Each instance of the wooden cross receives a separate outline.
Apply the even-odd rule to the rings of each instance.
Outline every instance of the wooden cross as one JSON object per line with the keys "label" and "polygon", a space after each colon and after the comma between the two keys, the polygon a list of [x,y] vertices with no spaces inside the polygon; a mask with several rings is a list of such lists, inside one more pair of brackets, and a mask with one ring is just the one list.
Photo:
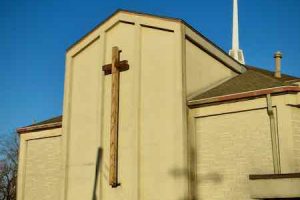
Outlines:
{"label": "wooden cross", "polygon": [[102,69],[103,70],[105,75],[113,74],[112,75],[111,100],[111,117],[110,140],[110,158],[109,179],[109,183],[112,187],[116,187],[119,185],[118,182],[118,178],[117,173],[118,175],[118,130],[119,108],[119,98],[120,72],[125,71],[129,69],[128,61],[126,60],[120,61],[120,57],[121,49],[120,51],[118,47],[113,47],[112,50],[112,64],[108,64],[103,66]]}

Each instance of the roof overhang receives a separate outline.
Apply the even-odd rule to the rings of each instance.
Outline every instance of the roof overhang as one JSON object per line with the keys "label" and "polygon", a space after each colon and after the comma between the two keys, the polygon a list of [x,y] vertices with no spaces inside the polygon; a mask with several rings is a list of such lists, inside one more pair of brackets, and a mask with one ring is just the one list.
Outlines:
{"label": "roof overhang", "polygon": [[258,97],[263,95],[272,94],[295,92],[296,93],[300,92],[300,87],[298,86],[285,86],[281,87],[277,87],[264,89],[246,92],[232,94],[220,96],[209,98],[195,100],[191,100],[187,103],[189,107],[196,107],[202,105],[214,103],[219,103],[234,100],[238,100],[248,98]]}
{"label": "roof overhang", "polygon": [[17,129],[17,133],[22,134],[30,132],[40,131],[49,129],[60,128],[62,127],[62,122],[57,122],[53,123],[39,125],[31,126],[19,128]]}

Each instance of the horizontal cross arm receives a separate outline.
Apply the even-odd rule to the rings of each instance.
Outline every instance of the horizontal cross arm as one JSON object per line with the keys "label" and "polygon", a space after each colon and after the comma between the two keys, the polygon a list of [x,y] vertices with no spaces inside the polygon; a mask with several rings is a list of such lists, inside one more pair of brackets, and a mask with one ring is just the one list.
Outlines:
{"label": "horizontal cross arm", "polygon": [[[116,67],[117,67],[119,71],[125,71],[129,69],[129,65],[127,60],[122,60],[124,61],[119,61],[121,62],[117,63]],[[103,70],[105,75],[107,75],[111,74],[112,64],[107,64],[102,66],[102,70]]]}

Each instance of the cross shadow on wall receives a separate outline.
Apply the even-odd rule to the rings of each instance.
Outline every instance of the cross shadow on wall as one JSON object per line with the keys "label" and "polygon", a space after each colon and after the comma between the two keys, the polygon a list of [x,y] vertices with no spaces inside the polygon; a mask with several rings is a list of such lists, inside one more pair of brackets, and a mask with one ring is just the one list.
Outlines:
{"label": "cross shadow on wall", "polygon": [[186,169],[181,169],[175,168],[169,171],[172,177],[177,178],[183,177],[187,179],[189,185],[188,188],[188,196],[181,199],[179,200],[200,200],[199,195],[199,191],[198,186],[201,182],[202,183],[212,182],[216,184],[220,184],[223,180],[223,175],[219,173],[215,172],[205,174],[201,174],[201,175],[197,174],[197,157],[196,152],[194,148],[190,148],[189,159],[189,163],[190,167]]}
{"label": "cross shadow on wall", "polygon": [[95,173],[94,184],[93,191],[93,195],[92,200],[97,200],[97,193],[96,195],[97,191],[96,193],[98,178],[99,178],[99,174],[102,158],[103,151],[102,148],[99,147],[97,153],[96,162]]}

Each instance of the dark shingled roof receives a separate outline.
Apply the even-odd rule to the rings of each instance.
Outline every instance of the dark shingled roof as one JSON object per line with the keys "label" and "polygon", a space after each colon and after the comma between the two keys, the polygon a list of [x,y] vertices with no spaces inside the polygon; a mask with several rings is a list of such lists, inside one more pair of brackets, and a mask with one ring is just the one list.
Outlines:
{"label": "dark shingled roof", "polygon": [[192,98],[191,100],[197,100],[227,95],[258,90],[277,87],[294,85],[292,84],[296,81],[300,81],[300,78],[295,77],[284,74],[283,73],[281,78],[274,78],[274,72],[250,66],[246,66],[248,70],[244,73],[237,76],[225,82],[220,85],[201,94]]}
{"label": "dark shingled roof", "polygon": [[48,124],[60,122],[62,122],[62,115],[55,117],[39,122],[35,123],[25,127],[24,128],[32,127],[35,126]]}
{"label": "dark shingled roof", "polygon": [[247,69],[256,71],[260,73],[264,74],[272,78],[276,79],[280,81],[286,82],[293,81],[299,81],[300,79],[299,77],[296,77],[285,74],[280,74],[282,75],[281,78],[276,78],[274,77],[274,73],[275,72],[271,71],[261,68],[250,66],[246,66]]}

